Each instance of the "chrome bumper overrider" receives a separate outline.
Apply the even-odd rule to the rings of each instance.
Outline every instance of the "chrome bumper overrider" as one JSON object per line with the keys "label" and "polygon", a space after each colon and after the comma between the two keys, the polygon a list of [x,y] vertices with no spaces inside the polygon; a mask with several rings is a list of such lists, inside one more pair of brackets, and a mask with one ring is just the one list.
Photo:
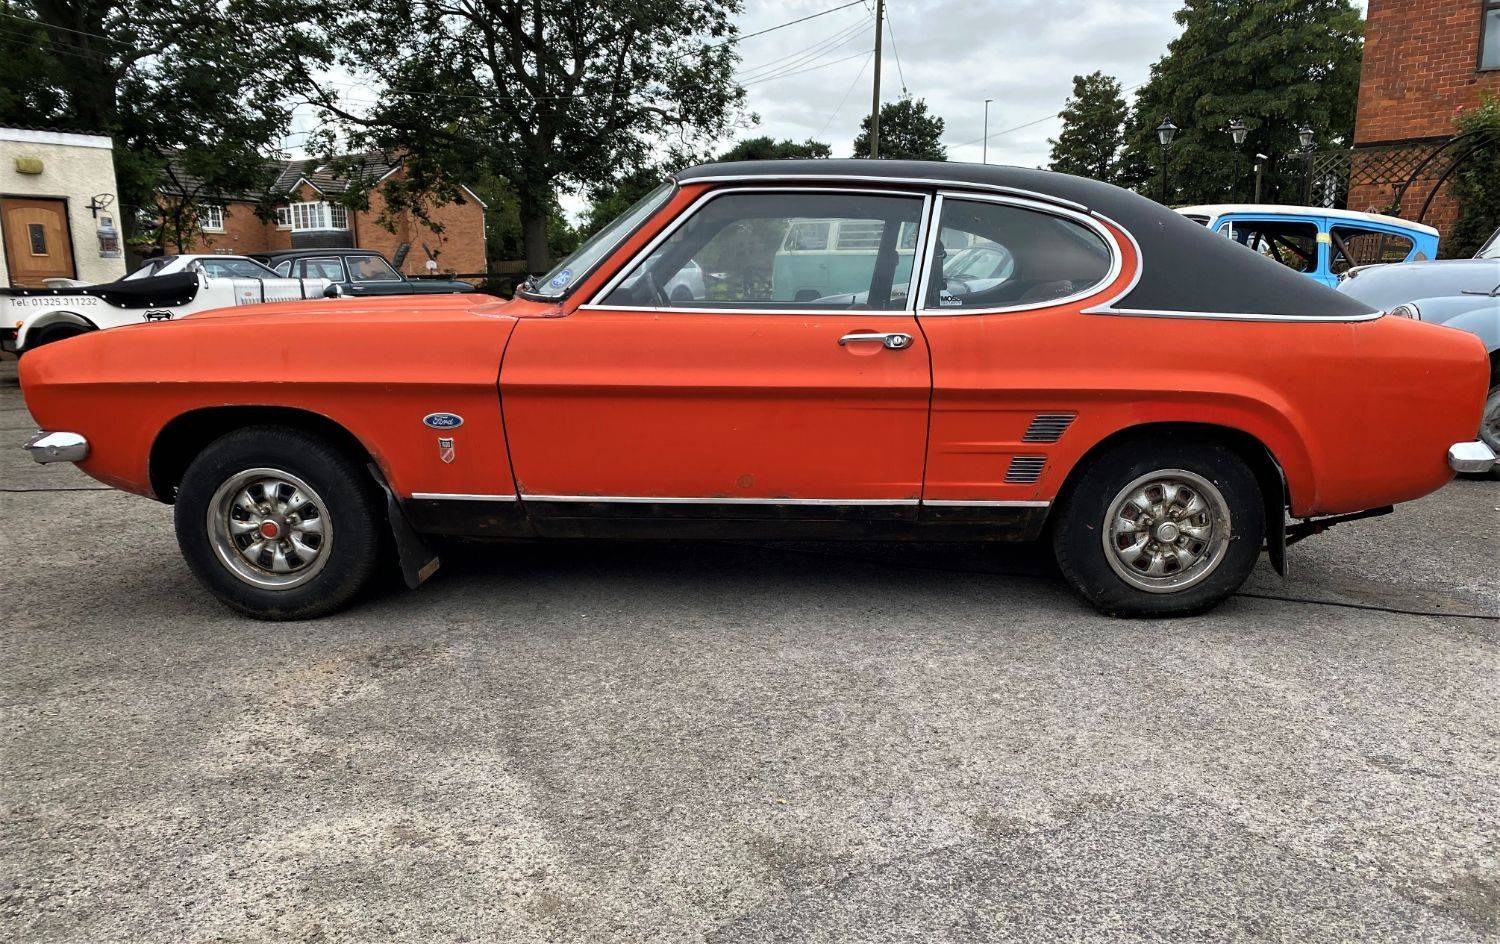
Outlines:
{"label": "chrome bumper overrider", "polygon": [[1481,441],[1473,441],[1454,444],[1448,449],[1448,463],[1453,470],[1460,473],[1483,473],[1488,471],[1495,465],[1497,457],[1487,444]]}
{"label": "chrome bumper overrider", "polygon": [[79,434],[70,432],[49,432],[40,430],[27,440],[23,447],[30,453],[35,461],[43,464],[59,462],[77,462],[86,459],[89,453],[89,444],[85,437]]}

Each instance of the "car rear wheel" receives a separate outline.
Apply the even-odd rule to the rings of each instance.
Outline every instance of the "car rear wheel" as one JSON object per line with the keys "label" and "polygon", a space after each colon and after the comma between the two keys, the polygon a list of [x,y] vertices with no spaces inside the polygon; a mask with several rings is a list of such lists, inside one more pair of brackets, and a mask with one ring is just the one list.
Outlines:
{"label": "car rear wheel", "polygon": [[1114,447],[1090,461],[1062,506],[1053,531],[1054,550],[1063,575],[1095,608],[1114,616],[1166,616],[1203,612],[1235,592],[1253,569],[1264,540],[1265,512],[1255,475],[1233,451],[1217,445],[1186,443],[1151,444],[1139,442]]}
{"label": "car rear wheel", "polygon": [[177,494],[174,516],[179,545],[193,573],[222,603],[242,614],[268,620],[306,619],[328,614],[348,605],[369,583],[380,559],[380,506],[369,477],[358,461],[320,439],[298,430],[281,427],[253,427],[227,434],[208,446],[187,468]]}
{"label": "car rear wheel", "polygon": [[88,328],[72,325],[56,325],[37,330],[28,340],[26,347],[20,352],[21,356],[30,351],[45,345],[70,338],[79,336],[88,332]]}

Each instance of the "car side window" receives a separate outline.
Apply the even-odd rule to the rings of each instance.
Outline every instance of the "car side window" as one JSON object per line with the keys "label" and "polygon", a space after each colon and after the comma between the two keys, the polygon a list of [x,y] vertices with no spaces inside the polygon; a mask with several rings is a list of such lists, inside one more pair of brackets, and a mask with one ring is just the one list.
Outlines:
{"label": "car side window", "polygon": [[1318,227],[1316,223],[1272,220],[1235,220],[1219,231],[1241,244],[1298,272],[1313,273],[1318,270]]}
{"label": "car side window", "polygon": [[279,276],[286,277],[290,276],[292,261],[285,260],[275,265],[274,270]]}
{"label": "car side window", "polygon": [[357,282],[400,281],[401,277],[382,256],[352,256],[346,258],[351,280]]}
{"label": "car side window", "polygon": [[845,309],[894,311],[906,308],[917,234],[924,199],[914,196],[810,191],[728,193],[701,205],[601,300],[609,306],[663,308],[679,307],[750,310]]}
{"label": "car side window", "polygon": [[943,197],[938,239],[933,248],[923,307],[942,310],[989,309],[1038,305],[1077,295],[1107,280],[1113,268],[1113,255],[1107,242],[1089,227],[1059,215],[1008,204]]}
{"label": "car side window", "polygon": [[1333,226],[1330,231],[1331,243],[1330,272],[1334,274],[1343,274],[1353,267],[1371,264],[1404,262],[1415,246],[1414,240],[1404,235],[1354,226]]}
{"label": "car side window", "polygon": [[336,257],[319,257],[303,260],[303,270],[305,278],[314,279],[325,279],[336,282],[345,281],[341,260]]}

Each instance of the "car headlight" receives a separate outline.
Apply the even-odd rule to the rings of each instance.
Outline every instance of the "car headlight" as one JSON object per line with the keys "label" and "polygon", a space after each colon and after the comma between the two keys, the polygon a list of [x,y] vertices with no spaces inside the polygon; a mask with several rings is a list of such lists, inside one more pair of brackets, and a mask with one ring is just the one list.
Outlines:
{"label": "car headlight", "polygon": [[1389,315],[1416,320],[1421,320],[1420,312],[1417,306],[1413,303],[1405,303],[1394,308],[1389,311]]}

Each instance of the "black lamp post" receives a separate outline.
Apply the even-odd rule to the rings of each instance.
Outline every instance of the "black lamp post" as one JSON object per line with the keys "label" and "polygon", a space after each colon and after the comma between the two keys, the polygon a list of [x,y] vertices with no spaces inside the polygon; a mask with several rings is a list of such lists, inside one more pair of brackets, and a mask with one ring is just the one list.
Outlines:
{"label": "black lamp post", "polygon": [[[1237,150],[1237,166],[1243,159],[1239,152],[1247,137],[1248,127],[1242,118],[1235,118],[1230,121],[1227,129]],[[1232,199],[1237,187],[1232,185],[1230,194]]]}
{"label": "black lamp post", "polygon": [[1170,117],[1164,117],[1162,123],[1155,129],[1162,150],[1161,203],[1166,204],[1169,198],[1169,171],[1170,147],[1178,129],[1172,122]]}

